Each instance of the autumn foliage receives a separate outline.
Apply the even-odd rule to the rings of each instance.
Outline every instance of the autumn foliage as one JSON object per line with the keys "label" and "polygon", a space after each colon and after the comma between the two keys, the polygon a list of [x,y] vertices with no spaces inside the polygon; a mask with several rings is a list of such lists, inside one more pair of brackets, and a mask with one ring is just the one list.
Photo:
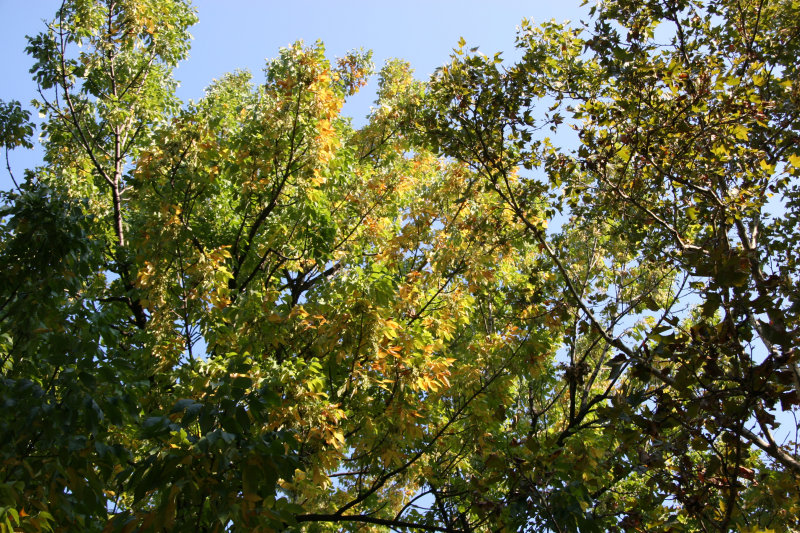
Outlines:
{"label": "autumn foliage", "polygon": [[[798,224],[800,156],[800,5],[790,0],[611,0],[597,4],[586,24],[522,23],[518,35],[519,61],[511,63],[459,43],[448,63],[423,83],[403,60],[390,61],[377,72],[377,100],[362,127],[341,115],[342,105],[374,75],[369,51],[329,61],[322,44],[289,46],[267,63],[263,80],[239,70],[211,84],[199,102],[179,102],[170,70],[187,54],[193,9],[183,0],[67,0],[43,33],[30,39],[45,152],[44,162],[4,195],[0,215],[0,443],[0,531],[560,531],[795,531],[800,525],[798,321]],[[31,145],[30,113],[14,102],[0,106],[0,132],[5,150]]]}

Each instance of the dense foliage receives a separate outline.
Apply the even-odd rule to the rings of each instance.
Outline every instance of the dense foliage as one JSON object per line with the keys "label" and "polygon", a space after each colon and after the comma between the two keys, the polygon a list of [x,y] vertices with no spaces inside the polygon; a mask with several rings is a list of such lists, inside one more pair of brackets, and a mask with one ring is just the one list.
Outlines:
{"label": "dense foliage", "polygon": [[[519,60],[512,64],[459,45],[450,61],[426,83],[416,81],[408,63],[391,60],[380,70],[376,103],[362,128],[339,114],[343,104],[373,74],[370,53],[358,51],[331,62],[321,44],[283,48],[257,83],[241,71],[214,82],[199,102],[178,102],[170,70],[186,55],[195,14],[184,0],[69,0],[28,48],[38,86],[45,160],[3,196],[0,225],[0,443],[0,531],[322,531],[347,530],[503,531],[795,531],[800,525],[800,456],[797,445],[800,374],[798,368],[800,196],[800,4],[795,0],[607,0],[596,5],[586,25],[522,23],[518,36]],[[31,146],[30,113],[13,101],[0,105],[0,131],[5,150]]]}

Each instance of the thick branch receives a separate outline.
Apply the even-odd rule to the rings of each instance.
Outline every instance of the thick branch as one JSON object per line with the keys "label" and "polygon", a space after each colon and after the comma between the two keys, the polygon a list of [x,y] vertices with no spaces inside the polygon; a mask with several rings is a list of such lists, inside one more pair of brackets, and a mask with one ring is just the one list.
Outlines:
{"label": "thick branch", "polygon": [[327,514],[305,514],[296,517],[297,522],[358,522],[386,526],[392,528],[409,528],[424,531],[451,533],[461,533],[462,530],[438,526],[407,522],[395,519],[383,519],[366,515],[349,515]]}
{"label": "thick branch", "polygon": [[737,430],[740,435],[751,442],[756,446],[766,452],[777,461],[797,474],[800,474],[800,462],[789,454],[779,448],[775,442],[768,442],[762,439],[753,432],[746,428],[742,428]]}

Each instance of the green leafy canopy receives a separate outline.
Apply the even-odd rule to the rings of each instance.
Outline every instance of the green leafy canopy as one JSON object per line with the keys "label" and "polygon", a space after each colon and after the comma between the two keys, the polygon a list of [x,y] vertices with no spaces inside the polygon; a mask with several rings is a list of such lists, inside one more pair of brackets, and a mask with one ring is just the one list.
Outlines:
{"label": "green leafy canopy", "polygon": [[[321,43],[291,45],[267,62],[261,80],[239,70],[212,83],[198,102],[179,102],[171,71],[187,54],[195,11],[183,0],[68,0],[30,44],[45,161],[1,197],[0,235],[0,531],[141,531],[794,531],[800,527],[800,457],[797,450],[799,301],[797,240],[800,199],[800,5],[791,0],[609,0],[592,7],[590,20],[579,25],[521,22],[516,63],[481,54],[462,40],[447,63],[426,82],[417,81],[408,62],[392,59],[378,71],[377,99],[364,125],[357,127],[340,110],[374,72],[371,53],[359,49],[332,61]],[[0,133],[5,151],[32,147],[33,124],[22,103],[0,103]]]}

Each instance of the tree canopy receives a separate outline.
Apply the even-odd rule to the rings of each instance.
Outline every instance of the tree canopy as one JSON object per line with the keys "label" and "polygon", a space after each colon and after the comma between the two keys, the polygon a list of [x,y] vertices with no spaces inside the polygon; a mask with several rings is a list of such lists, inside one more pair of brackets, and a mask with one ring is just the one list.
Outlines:
{"label": "tree canopy", "polygon": [[[522,22],[517,37],[518,61],[482,53],[461,40],[448,62],[425,82],[402,60],[388,61],[378,72],[377,99],[364,126],[356,126],[340,109],[374,74],[370,53],[359,49],[333,60],[320,43],[291,45],[266,64],[262,79],[240,70],[212,83],[197,102],[178,101],[171,71],[187,54],[195,14],[187,0],[66,0],[42,33],[29,39],[45,160],[1,196],[0,229],[0,531],[193,532],[252,531],[794,531],[800,528],[800,454],[798,448],[800,281],[796,243],[800,238],[800,4],[795,0],[603,0],[583,24]],[[31,113],[18,102],[0,103],[0,132],[5,151],[32,145]]]}

